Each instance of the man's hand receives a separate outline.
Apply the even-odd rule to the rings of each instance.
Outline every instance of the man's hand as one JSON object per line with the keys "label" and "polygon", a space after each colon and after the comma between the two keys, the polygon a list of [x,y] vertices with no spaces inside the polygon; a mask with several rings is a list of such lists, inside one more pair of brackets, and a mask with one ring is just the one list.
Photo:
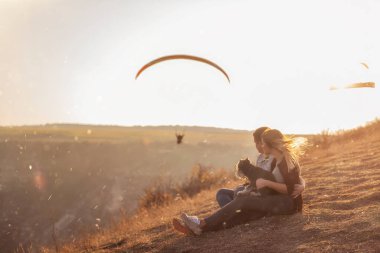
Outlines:
{"label": "man's hand", "polygon": [[237,194],[237,197],[245,196],[248,196],[250,193],[250,191],[244,190],[237,192],[236,196]]}
{"label": "man's hand", "polygon": [[269,181],[261,178],[260,178],[256,180],[256,188],[259,189],[266,187],[267,187]]}
{"label": "man's hand", "polygon": [[304,190],[305,188],[305,186],[301,184],[295,184],[294,187],[294,191],[293,191],[291,196],[294,198],[298,197]]}
{"label": "man's hand", "polygon": [[244,186],[244,188],[236,193],[236,196],[244,196],[249,195],[249,194],[252,190],[252,186],[248,184],[249,185]]}

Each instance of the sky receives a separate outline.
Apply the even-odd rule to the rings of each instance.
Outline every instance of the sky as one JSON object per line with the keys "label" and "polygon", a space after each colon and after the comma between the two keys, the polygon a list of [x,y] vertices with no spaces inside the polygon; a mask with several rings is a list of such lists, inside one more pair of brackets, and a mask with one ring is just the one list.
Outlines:
{"label": "sky", "polygon": [[[193,0],[132,1],[112,0],[32,0],[26,1],[0,0],[0,126],[57,123],[73,123],[129,126],[134,125],[197,125],[250,130],[265,125],[290,133],[318,133],[325,129],[336,130],[357,127],[380,116],[380,36],[377,28],[380,23],[380,1],[372,0],[351,1],[345,0],[291,1]],[[142,66],[153,59],[169,54],[189,54],[209,59],[223,68],[231,78],[230,84],[218,70],[202,63],[183,60],[163,62],[148,69],[135,81],[135,75]],[[375,81],[377,88],[329,90],[330,85],[344,86],[350,83]],[[362,62],[368,64],[369,70],[363,66]]]}

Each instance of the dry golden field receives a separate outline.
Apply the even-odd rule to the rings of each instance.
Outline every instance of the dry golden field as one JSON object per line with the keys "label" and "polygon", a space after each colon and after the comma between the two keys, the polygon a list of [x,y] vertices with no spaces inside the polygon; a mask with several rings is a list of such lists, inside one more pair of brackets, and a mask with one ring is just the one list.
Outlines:
{"label": "dry golden field", "polygon": [[[217,204],[215,200],[215,193],[218,187],[203,191],[191,199],[178,199],[166,206],[141,211],[132,217],[125,219],[111,228],[103,230],[91,235],[85,235],[79,240],[74,243],[59,246],[60,252],[108,252],[112,253],[121,252],[380,252],[380,125],[377,121],[369,126],[339,134],[339,136],[324,136],[326,144],[324,148],[313,146],[302,159],[303,175],[307,183],[307,188],[304,194],[305,205],[303,213],[289,216],[276,216],[268,217],[242,225],[216,232],[205,233],[200,236],[185,236],[174,231],[171,225],[171,219],[178,216],[183,211],[203,217],[217,209]],[[233,187],[239,183],[232,178],[222,187]],[[45,252],[55,252],[56,248],[44,249]]]}

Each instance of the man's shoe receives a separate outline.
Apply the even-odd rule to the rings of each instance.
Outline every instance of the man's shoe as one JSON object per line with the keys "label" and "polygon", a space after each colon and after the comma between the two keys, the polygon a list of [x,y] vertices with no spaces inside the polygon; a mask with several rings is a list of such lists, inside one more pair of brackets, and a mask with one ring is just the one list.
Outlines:
{"label": "man's shoe", "polygon": [[190,216],[185,213],[182,213],[181,216],[181,218],[184,223],[194,234],[199,235],[203,232],[202,231],[200,227],[200,221],[198,217],[194,216]]}
{"label": "man's shoe", "polygon": [[186,235],[194,235],[194,234],[190,228],[189,228],[178,219],[177,218],[173,218],[172,222],[174,229]]}

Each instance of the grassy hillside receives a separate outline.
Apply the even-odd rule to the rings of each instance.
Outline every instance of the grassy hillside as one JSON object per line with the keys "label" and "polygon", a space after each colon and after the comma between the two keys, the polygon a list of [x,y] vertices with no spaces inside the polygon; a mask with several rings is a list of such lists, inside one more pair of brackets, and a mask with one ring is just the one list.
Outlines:
{"label": "grassy hillside", "polygon": [[[192,199],[176,200],[169,205],[140,212],[134,216],[124,220],[108,229],[102,230],[95,234],[83,235],[82,239],[60,247],[60,252],[230,252],[380,252],[380,122],[377,121],[367,127],[332,136],[322,136],[330,144],[323,148],[318,145],[311,149],[302,159],[303,176],[307,182],[307,189],[304,194],[305,205],[303,213],[289,216],[276,216],[268,217],[229,229],[216,232],[205,233],[200,236],[185,236],[174,231],[171,225],[171,218],[178,217],[181,212],[186,212],[204,217],[218,208],[215,199],[216,188],[204,191]],[[231,180],[224,187],[234,187],[238,182]],[[55,252],[55,248],[44,249],[44,252]]]}
{"label": "grassy hillside", "polygon": [[[144,193],[144,189],[160,178],[167,180],[180,181],[186,177],[194,166],[198,164],[231,170],[237,160],[245,156],[254,158],[256,154],[250,132],[224,129],[195,127],[126,127],[75,125],[44,125],[46,126],[0,127],[0,251],[9,252],[18,245],[44,245],[53,243],[53,231],[60,242],[73,240],[81,234],[97,231],[119,220],[121,214],[130,214],[137,206],[138,201]],[[176,145],[175,130],[185,130],[184,144]]]}

